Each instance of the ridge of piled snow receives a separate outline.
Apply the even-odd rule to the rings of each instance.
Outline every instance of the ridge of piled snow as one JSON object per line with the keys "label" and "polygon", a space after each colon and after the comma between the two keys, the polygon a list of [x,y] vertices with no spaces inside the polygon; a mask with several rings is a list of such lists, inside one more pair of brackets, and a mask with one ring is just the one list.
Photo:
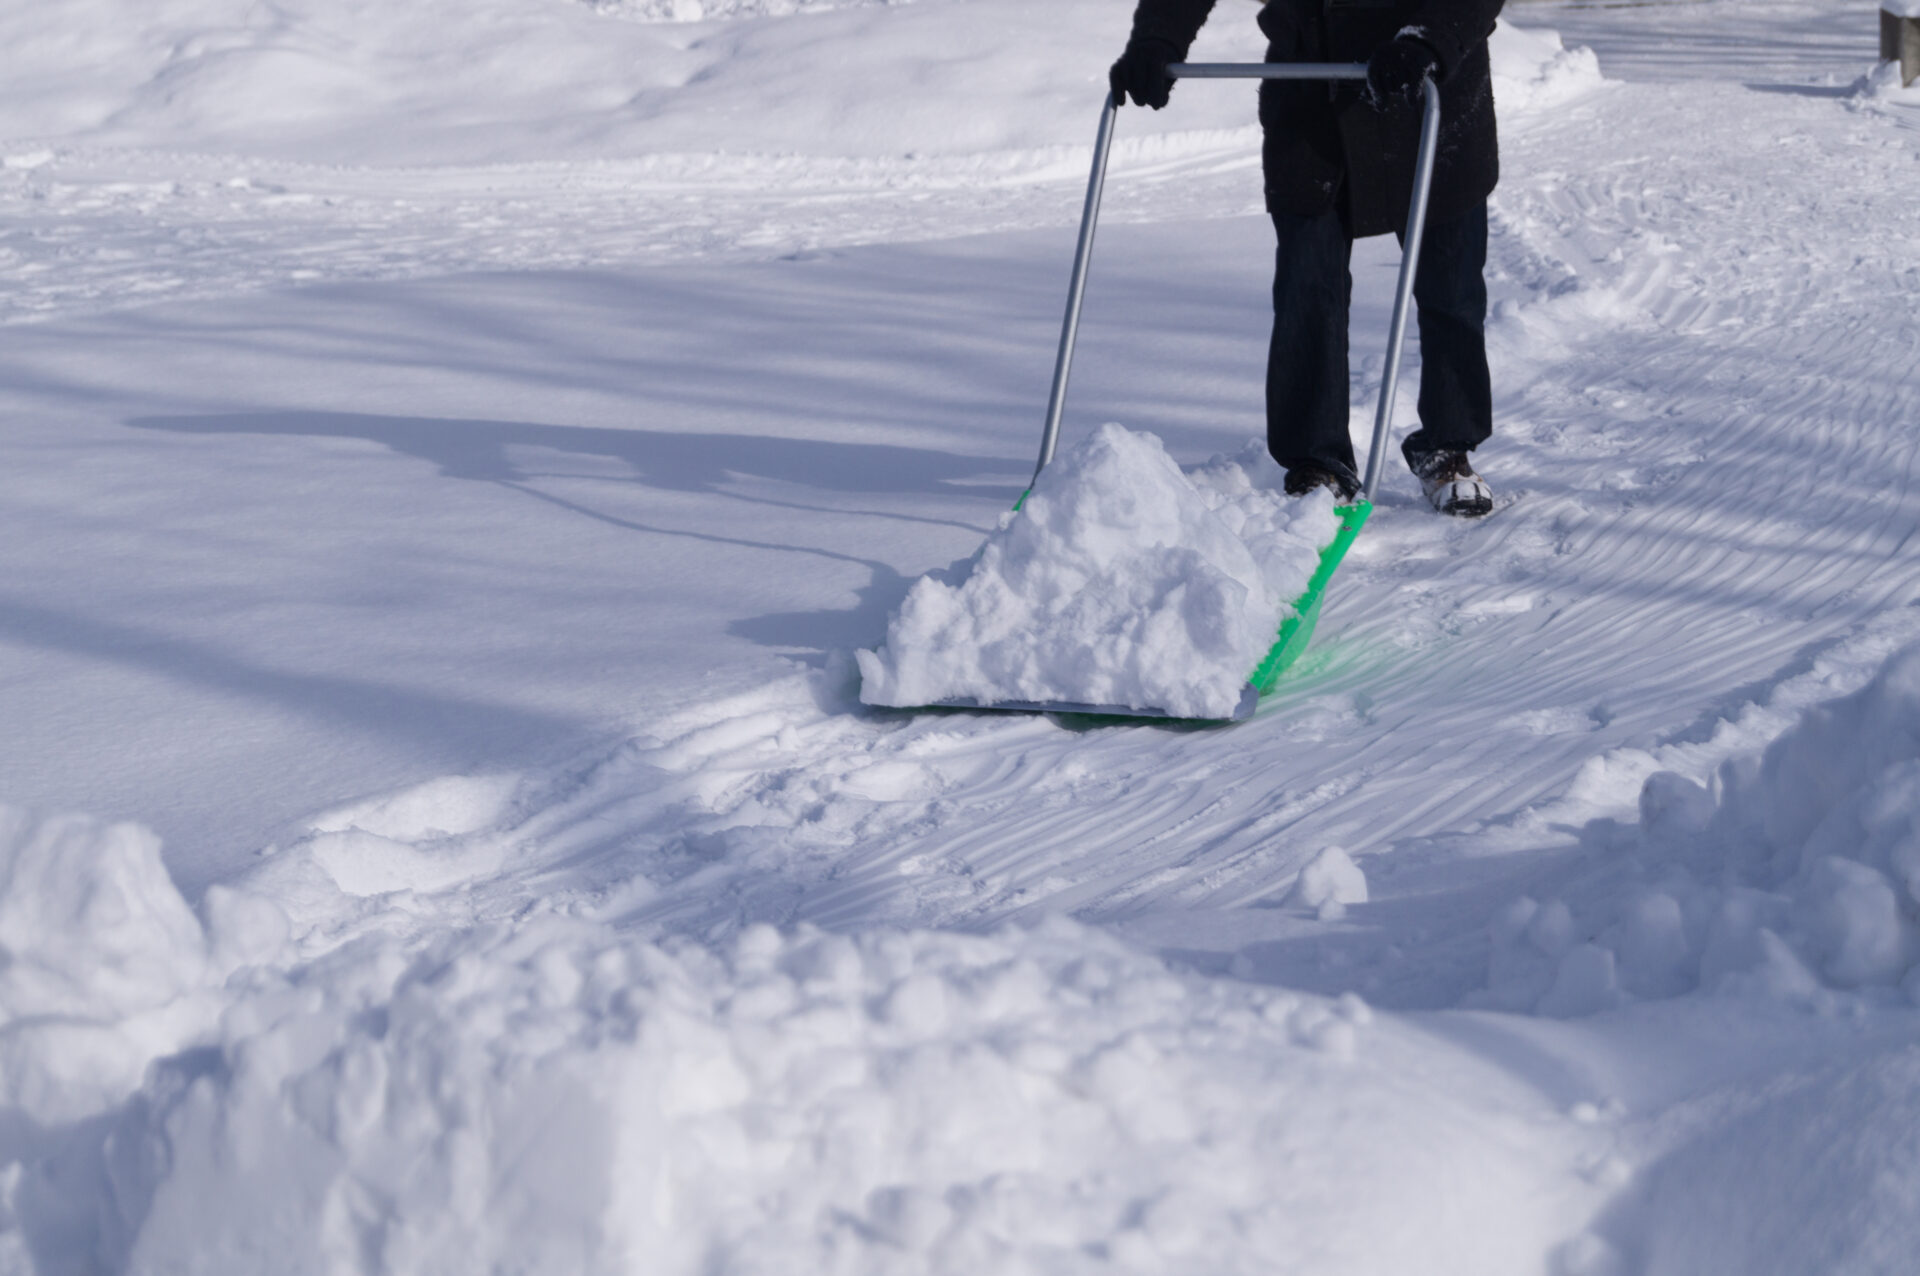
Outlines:
{"label": "ridge of piled snow", "polygon": [[1280,471],[1257,444],[1232,461],[1222,458],[1190,476],[1182,472],[1156,436],[1107,423],[1046,468],[1020,510],[1007,516],[957,580],[937,572],[915,582],[889,626],[882,649],[857,652],[865,704],[912,707],[954,698],[1120,705],[1195,718],[1228,718],[1338,529],[1332,496],[1324,490],[1295,501],[1279,493]]}
{"label": "ridge of piled snow", "polygon": [[1558,1015],[1581,1015],[1631,1002],[1705,989],[1819,1000],[1830,989],[1920,999],[1920,762],[1920,643],[1897,653],[1864,689],[1814,708],[1759,755],[1723,763],[1709,786],[1670,771],[1655,772],[1643,784],[1639,819],[1599,867],[1554,899],[1517,899],[1495,917],[1489,986],[1472,1003]]}
{"label": "ridge of piled snow", "polygon": [[[272,1253],[274,1271],[879,1272],[1270,1271],[1274,1254],[1300,1254],[1319,1273],[1408,1270],[1435,1244],[1474,1272],[1521,1273],[1583,1224],[1598,1196],[1582,1173],[1593,1138],[1547,1105],[1514,1101],[1494,1067],[1371,1012],[1364,1003],[1175,973],[1153,956],[1064,919],[987,935],[878,931],[849,936],[755,925],[725,943],[644,940],[538,910],[504,924],[453,929],[422,940],[378,931],[302,964],[270,946],[220,984],[208,978],[219,927],[202,928],[151,859],[152,835],[80,821],[14,823],[7,919],[40,901],[77,931],[9,930],[15,967],[141,957],[140,987],[103,1009],[100,1026],[146,1074],[123,1095],[29,1096],[24,1109],[48,1127],[0,1180],[0,1268],[34,1271],[26,1247],[58,1233],[61,1250],[113,1271],[248,1271]],[[134,1012],[193,988],[210,1010],[167,1042],[141,1032]],[[9,1070],[19,1054],[18,1024],[7,1024]],[[88,848],[49,877],[50,856]],[[75,1070],[48,1084],[85,1085]],[[1467,1156],[1473,1176],[1445,1173]]]}
{"label": "ridge of piled snow", "polygon": [[1501,18],[1489,43],[1494,96],[1499,111],[1504,115],[1542,112],[1614,83],[1602,75],[1597,56],[1589,47],[1566,48],[1557,32],[1545,29],[1517,27]]}

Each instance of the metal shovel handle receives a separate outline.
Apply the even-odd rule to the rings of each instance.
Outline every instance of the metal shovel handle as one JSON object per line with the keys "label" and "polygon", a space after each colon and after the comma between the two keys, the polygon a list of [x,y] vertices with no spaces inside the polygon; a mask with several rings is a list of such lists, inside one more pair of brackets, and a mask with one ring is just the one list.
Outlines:
{"label": "metal shovel handle", "polygon": [[[1362,498],[1372,501],[1382,468],[1398,381],[1406,328],[1425,227],[1440,124],[1440,94],[1432,79],[1424,81],[1424,113],[1416,164],[1413,195],[1407,221],[1382,386],[1376,411],[1374,432],[1362,487]],[[1110,92],[1101,113],[1040,454],[1033,479],[1050,463],[1056,451],[1119,104]],[[1338,63],[1216,63],[1170,65],[1167,72],[1177,79],[1254,79],[1332,81],[1362,81],[1368,75],[1366,65]]]}

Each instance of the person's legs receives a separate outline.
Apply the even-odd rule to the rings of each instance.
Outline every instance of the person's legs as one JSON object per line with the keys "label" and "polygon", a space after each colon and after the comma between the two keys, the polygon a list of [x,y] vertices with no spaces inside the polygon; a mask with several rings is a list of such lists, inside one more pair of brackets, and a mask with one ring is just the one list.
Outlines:
{"label": "person's legs", "polygon": [[1348,327],[1351,291],[1350,258],[1352,245],[1335,210],[1316,215],[1272,214],[1278,242],[1273,294],[1274,318],[1267,374],[1266,397],[1269,452],[1286,469],[1315,468],[1336,474],[1357,487],[1355,461],[1348,430]]}
{"label": "person's legs", "polygon": [[1403,440],[1403,452],[1411,464],[1416,456],[1438,452],[1469,452],[1488,439],[1492,430],[1491,392],[1484,331],[1487,309],[1487,293],[1484,276],[1488,231],[1487,211],[1484,203],[1463,217],[1428,226],[1414,288],[1421,345],[1421,383],[1418,401],[1420,428]]}

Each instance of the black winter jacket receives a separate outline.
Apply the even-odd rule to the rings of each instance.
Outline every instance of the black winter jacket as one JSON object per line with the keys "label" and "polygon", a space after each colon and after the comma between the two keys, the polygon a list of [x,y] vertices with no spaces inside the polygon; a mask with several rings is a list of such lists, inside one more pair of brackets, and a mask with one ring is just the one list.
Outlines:
{"label": "black winter jacket", "polygon": [[[1466,213],[1490,194],[1498,180],[1498,147],[1487,42],[1505,0],[1269,0],[1258,19],[1269,40],[1268,62],[1363,62],[1405,28],[1414,28],[1438,56],[1442,122],[1430,215],[1441,222]],[[1271,212],[1310,215],[1335,206],[1355,238],[1397,231],[1403,226],[1410,198],[1420,122],[1419,106],[1399,103],[1382,113],[1361,99],[1361,84],[1269,81],[1260,86],[1266,202]],[[1133,37],[1165,42],[1183,59],[1216,0],[1138,0]]]}

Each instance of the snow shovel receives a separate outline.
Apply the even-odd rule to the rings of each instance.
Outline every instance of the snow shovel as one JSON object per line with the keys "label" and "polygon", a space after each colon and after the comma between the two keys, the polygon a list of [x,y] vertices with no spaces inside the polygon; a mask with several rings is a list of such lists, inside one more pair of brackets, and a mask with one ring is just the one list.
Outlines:
{"label": "snow shovel", "polygon": [[[1294,614],[1282,623],[1273,647],[1250,675],[1230,718],[1197,721],[1242,721],[1254,715],[1260,696],[1271,691],[1282,673],[1298,659],[1311,640],[1326,587],[1369,515],[1385,456],[1413,287],[1422,245],[1440,122],[1440,93],[1431,78],[1424,83],[1424,115],[1383,376],[1367,464],[1358,500],[1336,508],[1341,525],[1333,541],[1326,547],[1304,593],[1295,602]],[[1119,104],[1110,92],[1101,115],[1040,452],[1034,475],[1014,507],[1019,510],[1056,451]],[[1364,64],[1318,63],[1172,64],[1167,70],[1175,79],[1245,79],[1364,81],[1368,71]],[[1159,709],[1114,705],[1012,701],[985,702],[957,697],[931,706],[1031,712],[1068,713],[1191,721]]]}

